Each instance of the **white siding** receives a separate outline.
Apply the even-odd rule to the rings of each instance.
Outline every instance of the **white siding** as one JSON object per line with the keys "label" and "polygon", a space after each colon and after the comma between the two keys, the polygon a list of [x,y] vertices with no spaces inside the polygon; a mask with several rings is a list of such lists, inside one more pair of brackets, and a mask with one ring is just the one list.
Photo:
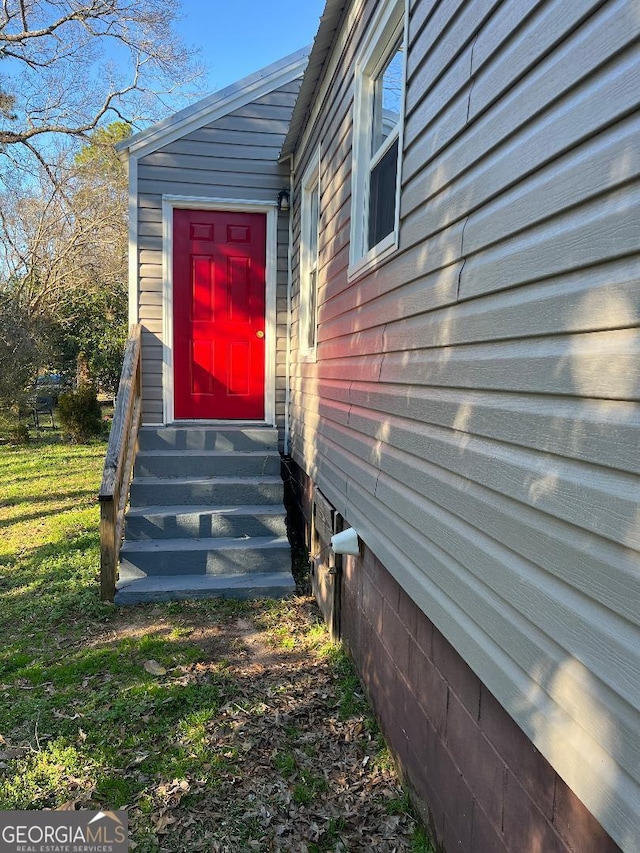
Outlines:
{"label": "white siding", "polygon": [[640,143],[640,14],[633,0],[465,1],[411,1],[399,252],[356,282],[347,280],[350,203],[353,62],[374,4],[368,1],[342,54],[319,116],[296,156],[298,177],[318,144],[321,148],[320,328],[317,364],[296,363],[296,262],[294,253],[292,444],[294,457],[459,652],[623,849],[640,850]]}

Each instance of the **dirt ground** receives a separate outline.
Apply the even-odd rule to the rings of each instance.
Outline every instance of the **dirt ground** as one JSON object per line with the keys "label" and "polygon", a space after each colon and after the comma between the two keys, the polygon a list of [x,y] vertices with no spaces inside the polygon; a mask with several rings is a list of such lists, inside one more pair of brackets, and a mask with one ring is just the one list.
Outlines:
{"label": "dirt ground", "polygon": [[[158,786],[153,818],[154,833],[160,850],[261,851],[381,851],[422,851],[407,799],[396,777],[394,767],[351,666],[340,648],[330,643],[313,599],[301,596],[275,610],[257,605],[221,621],[204,618],[196,608],[192,617],[181,609],[180,632],[204,653],[199,661],[169,675],[186,683],[205,683],[222,668],[233,685],[234,700],[224,704],[215,718],[206,721],[198,751],[211,750],[211,762],[202,766],[201,779],[178,780]],[[162,619],[162,606],[137,612],[135,622],[122,625],[122,633],[141,631],[161,635],[176,628],[175,618]],[[129,810],[130,821],[136,825],[136,806]]]}

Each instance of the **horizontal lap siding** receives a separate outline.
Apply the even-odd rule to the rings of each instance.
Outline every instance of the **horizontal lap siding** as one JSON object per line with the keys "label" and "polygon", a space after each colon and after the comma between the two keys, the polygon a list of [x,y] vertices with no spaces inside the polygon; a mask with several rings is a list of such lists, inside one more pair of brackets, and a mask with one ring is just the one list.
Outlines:
{"label": "horizontal lap siding", "polygon": [[[327,100],[296,159],[299,176],[319,144],[321,149],[321,222],[318,363],[297,363],[297,258],[294,250],[292,413],[292,454],[437,627],[443,632],[611,835],[627,850],[640,848],[640,517],[638,510],[640,459],[640,112],[640,18],[634,2],[482,0],[415,0],[411,6],[399,252],[356,282],[347,280],[351,178],[352,62],[374,3],[370,3],[347,43]],[[294,231],[299,242],[299,210],[295,204]]]}
{"label": "horizontal lap siding", "polygon": [[[163,253],[162,194],[166,194],[273,202],[281,188],[289,184],[288,166],[278,165],[278,159],[287,125],[299,87],[299,81],[294,81],[216,121],[176,140],[139,160],[138,167],[138,218],[139,318],[146,331],[143,344],[145,422],[160,422],[163,416],[162,373],[162,263]],[[281,214],[278,225],[276,348],[276,417],[281,433],[284,427],[286,372],[287,314],[286,304],[288,255],[288,218]]]}

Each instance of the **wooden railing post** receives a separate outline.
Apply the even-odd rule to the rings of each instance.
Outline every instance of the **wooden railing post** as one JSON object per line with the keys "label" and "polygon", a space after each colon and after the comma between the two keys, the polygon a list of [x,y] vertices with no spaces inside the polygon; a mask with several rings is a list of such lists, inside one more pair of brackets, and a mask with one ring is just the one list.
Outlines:
{"label": "wooden railing post", "polygon": [[102,601],[114,601],[117,563],[115,533],[116,529],[115,506],[113,500],[100,500],[100,536],[101,548],[100,571],[100,593]]}
{"label": "wooden railing post", "polygon": [[132,327],[125,351],[123,364],[99,495],[101,507],[100,533],[101,547],[101,598],[112,602],[115,593],[119,555],[124,527],[124,519],[137,442],[142,410],[141,333],[141,327],[137,325]]}

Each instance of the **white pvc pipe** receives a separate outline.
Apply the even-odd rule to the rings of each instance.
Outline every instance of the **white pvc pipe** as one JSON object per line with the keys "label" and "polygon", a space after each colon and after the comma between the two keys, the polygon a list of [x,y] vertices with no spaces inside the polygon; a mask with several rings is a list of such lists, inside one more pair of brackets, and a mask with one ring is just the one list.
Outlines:
{"label": "white pvc pipe", "polygon": [[354,528],[349,528],[331,537],[331,546],[335,554],[342,554],[346,555],[359,556],[359,542],[357,533]]}

